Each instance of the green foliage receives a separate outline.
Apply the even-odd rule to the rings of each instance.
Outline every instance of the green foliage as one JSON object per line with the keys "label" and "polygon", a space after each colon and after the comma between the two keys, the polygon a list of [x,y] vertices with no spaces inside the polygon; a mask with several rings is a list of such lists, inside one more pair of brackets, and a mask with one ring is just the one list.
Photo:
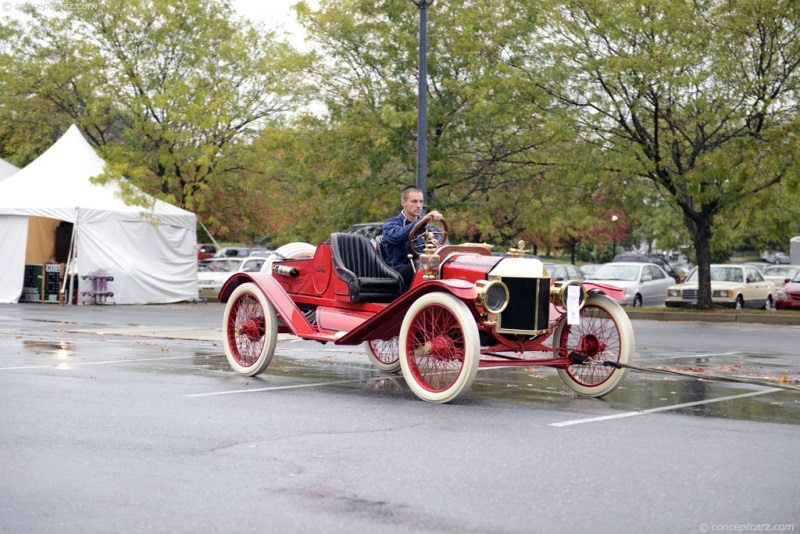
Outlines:
{"label": "green foliage", "polygon": [[[268,123],[280,120],[302,100],[305,90],[301,78],[309,62],[271,34],[235,18],[228,2],[217,0],[149,0],[135,3],[129,0],[101,0],[90,10],[70,10],[68,4],[58,16],[46,17],[34,12],[21,40],[7,45],[11,52],[3,58],[9,68],[1,79],[10,97],[1,112],[18,124],[43,122],[64,129],[69,122],[76,122],[109,164],[102,180],[124,177],[167,200],[198,212],[202,217],[220,221],[228,215],[218,211],[209,194],[218,181],[233,179],[240,166],[238,152]],[[39,152],[39,145],[17,141],[32,153]],[[25,134],[15,127],[16,140]]]}
{"label": "green foliage", "polygon": [[[428,207],[446,212],[455,240],[483,241],[506,247],[521,239],[541,251],[575,250],[577,257],[599,261],[610,258],[612,246],[647,244],[664,249],[691,245],[701,266],[746,242],[762,248],[786,248],[789,235],[799,235],[798,190],[798,72],[800,57],[798,5],[793,0],[700,0],[689,3],[670,0],[555,0],[437,1],[428,8]],[[383,220],[398,213],[400,189],[415,182],[419,8],[409,1],[320,0],[317,10],[300,1],[295,10],[317,52],[301,56],[270,32],[236,19],[225,0],[100,0],[95,10],[63,11],[55,18],[31,10],[29,23],[0,23],[0,157],[25,166],[75,122],[109,163],[105,179],[123,176],[150,192],[196,211],[216,237],[246,241],[255,232],[279,243],[296,240],[315,242],[356,222]]]}
{"label": "green foliage", "polygon": [[530,80],[554,95],[569,112],[565,114],[584,139],[603,148],[605,169],[613,169],[619,178],[641,177],[652,182],[664,203],[678,209],[696,252],[700,270],[700,302],[711,304],[707,269],[714,253],[731,250],[731,232],[720,224],[750,210],[750,202],[778,183],[798,181],[797,125],[800,42],[797,38],[800,18],[796,3],[786,0],[727,2],[712,0],[688,3],[665,0],[626,0],[610,3],[581,0],[556,0],[548,4],[549,25],[527,62],[534,63],[548,57],[550,70],[543,80]]}

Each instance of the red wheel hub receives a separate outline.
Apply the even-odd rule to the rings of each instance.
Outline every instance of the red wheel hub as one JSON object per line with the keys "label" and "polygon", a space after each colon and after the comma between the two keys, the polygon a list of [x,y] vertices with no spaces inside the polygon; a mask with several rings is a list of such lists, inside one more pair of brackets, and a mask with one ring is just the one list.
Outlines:
{"label": "red wheel hub", "polygon": [[264,334],[264,322],[263,318],[251,318],[237,327],[238,333],[245,335],[251,342],[255,342],[261,339]]}
{"label": "red wheel hub", "polygon": [[423,347],[423,354],[430,355],[442,359],[454,359],[455,355],[455,347],[450,337],[438,336],[425,343]]}
{"label": "red wheel hub", "polygon": [[582,336],[577,348],[577,353],[585,357],[594,358],[605,349],[604,343],[602,343],[594,334],[589,334]]}

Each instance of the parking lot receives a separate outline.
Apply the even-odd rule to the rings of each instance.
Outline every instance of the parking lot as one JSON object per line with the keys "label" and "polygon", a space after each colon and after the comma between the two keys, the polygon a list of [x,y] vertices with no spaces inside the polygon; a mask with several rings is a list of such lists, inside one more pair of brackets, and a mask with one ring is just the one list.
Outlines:
{"label": "parking lot", "polygon": [[[800,432],[800,397],[797,392],[767,386],[634,371],[620,389],[604,399],[587,399],[571,393],[552,370],[534,368],[481,370],[470,392],[450,405],[426,404],[409,392],[401,376],[377,373],[360,348],[317,344],[281,335],[274,362],[262,376],[246,379],[230,372],[220,344],[221,303],[159,306],[108,306],[2,305],[0,388],[4,409],[0,418],[0,470],[5,481],[0,490],[0,530],[7,532],[216,532],[239,531],[379,532],[697,532],[725,525],[770,524],[773,530],[797,523],[800,466],[793,460]],[[798,327],[743,324],[673,323],[634,320],[638,365],[664,370],[796,384]]]}

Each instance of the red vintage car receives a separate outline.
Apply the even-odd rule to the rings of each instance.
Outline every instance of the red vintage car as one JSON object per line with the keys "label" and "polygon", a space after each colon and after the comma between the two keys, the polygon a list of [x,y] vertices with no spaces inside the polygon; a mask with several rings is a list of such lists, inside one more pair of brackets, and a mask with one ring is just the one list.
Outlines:
{"label": "red vintage car", "polygon": [[218,298],[226,304],[223,321],[224,350],[231,367],[242,375],[253,376],[265,371],[274,354],[278,332],[290,333],[301,338],[344,345],[363,345],[368,358],[381,372],[401,372],[412,392],[428,402],[450,402],[469,389],[479,367],[543,366],[555,368],[565,383],[579,394],[598,397],[614,391],[626,375],[634,353],[634,335],[627,313],[613,300],[625,298],[621,291],[611,286],[574,281],[554,282],[540,260],[526,255],[522,241],[504,257],[492,255],[485,247],[474,245],[447,245],[447,222],[441,230],[430,227],[428,217],[419,221],[410,235],[424,231],[424,241],[408,239],[419,266],[410,288],[405,288],[398,273],[386,265],[371,242],[366,237],[345,233],[332,233],[330,240],[316,247],[306,244],[291,244],[279,249],[268,273],[237,273],[225,283]]}

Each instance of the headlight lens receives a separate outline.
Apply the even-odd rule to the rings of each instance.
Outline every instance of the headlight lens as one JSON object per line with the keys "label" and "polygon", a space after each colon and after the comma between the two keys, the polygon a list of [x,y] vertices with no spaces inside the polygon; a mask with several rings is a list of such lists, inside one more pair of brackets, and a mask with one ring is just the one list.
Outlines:
{"label": "headlight lens", "polygon": [[480,306],[490,313],[501,313],[507,307],[509,300],[509,292],[507,286],[499,280],[491,281],[479,281],[476,285],[476,290],[478,293],[478,299]]}
{"label": "headlight lens", "polygon": [[777,291],[777,298],[786,299],[787,299],[787,295],[783,289]]}
{"label": "headlight lens", "polygon": [[681,290],[677,289],[669,289],[667,295],[669,297],[681,297]]}
{"label": "headlight lens", "polygon": [[726,290],[714,290],[712,293],[712,297],[719,298],[732,298],[733,296],[732,291]]}

